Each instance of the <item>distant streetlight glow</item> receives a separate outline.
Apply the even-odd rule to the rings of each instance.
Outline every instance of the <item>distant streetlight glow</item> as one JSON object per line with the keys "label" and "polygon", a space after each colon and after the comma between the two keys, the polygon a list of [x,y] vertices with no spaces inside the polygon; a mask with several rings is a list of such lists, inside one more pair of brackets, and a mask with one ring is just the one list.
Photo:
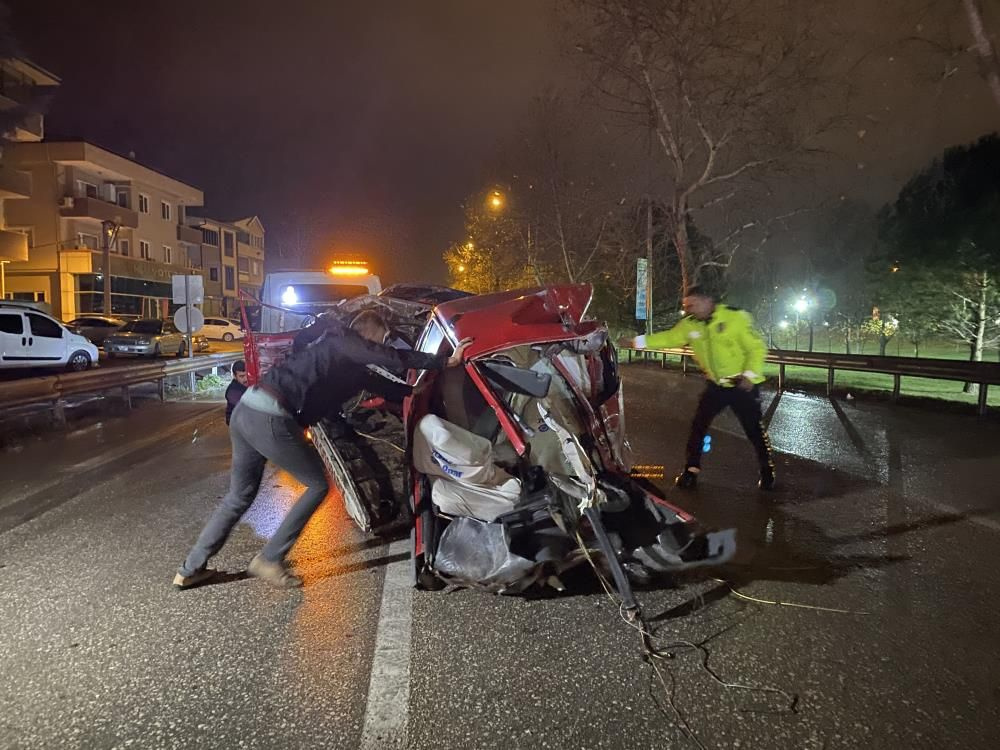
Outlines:
{"label": "distant streetlight glow", "polygon": [[789,323],[787,320],[783,320],[779,322],[779,328],[783,330],[785,330],[789,327]]}
{"label": "distant streetlight glow", "polygon": [[801,314],[807,311],[810,305],[809,301],[805,298],[801,298],[795,302],[793,307],[796,312]]}
{"label": "distant streetlight glow", "polygon": [[487,204],[489,208],[495,211],[499,211],[502,210],[505,204],[505,196],[498,190],[493,190],[490,194],[487,200]]}
{"label": "distant streetlight glow", "polygon": [[466,269],[465,265],[460,264],[459,266],[458,264],[457,271],[460,273],[464,273]]}

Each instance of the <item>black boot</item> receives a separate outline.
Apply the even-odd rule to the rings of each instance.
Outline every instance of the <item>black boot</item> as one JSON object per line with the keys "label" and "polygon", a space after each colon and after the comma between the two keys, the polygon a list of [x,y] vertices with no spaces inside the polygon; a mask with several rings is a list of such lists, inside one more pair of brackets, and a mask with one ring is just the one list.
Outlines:
{"label": "black boot", "polygon": [[775,490],[776,482],[775,474],[773,468],[769,467],[761,470],[758,485],[759,489],[767,491]]}
{"label": "black boot", "polygon": [[683,489],[695,489],[697,484],[698,472],[694,472],[689,469],[685,469],[682,473],[675,478],[674,482],[677,487]]}

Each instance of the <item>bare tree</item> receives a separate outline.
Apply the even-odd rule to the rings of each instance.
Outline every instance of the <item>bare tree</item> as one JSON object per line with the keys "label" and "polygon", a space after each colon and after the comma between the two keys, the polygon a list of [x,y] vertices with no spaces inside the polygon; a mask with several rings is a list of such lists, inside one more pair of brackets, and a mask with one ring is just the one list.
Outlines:
{"label": "bare tree", "polygon": [[[657,144],[658,162],[669,196],[673,243],[680,263],[683,289],[690,286],[704,267],[729,267],[736,251],[746,246],[741,237],[753,230],[767,236],[761,216],[745,216],[759,191],[759,181],[824,150],[823,138],[840,120],[844,107],[824,76],[824,45],[815,35],[817,6],[790,0],[699,0],[577,0],[580,40],[578,48],[593,66],[593,85],[605,107],[625,117],[637,127],[651,127]],[[727,206],[741,205],[744,218],[731,227],[731,235],[702,254],[693,251],[687,232],[691,215]]]}

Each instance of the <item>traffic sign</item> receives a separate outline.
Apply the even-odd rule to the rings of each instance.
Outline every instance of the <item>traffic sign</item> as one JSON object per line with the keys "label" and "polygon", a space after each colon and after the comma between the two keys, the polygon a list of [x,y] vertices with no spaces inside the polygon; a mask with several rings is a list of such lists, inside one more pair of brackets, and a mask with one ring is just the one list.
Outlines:
{"label": "traffic sign", "polygon": [[176,304],[189,305],[203,304],[204,300],[204,279],[202,275],[186,274],[173,274],[172,279],[173,302]]}
{"label": "traffic sign", "polygon": [[648,316],[648,259],[640,256],[637,260],[636,293],[636,301],[635,316],[637,320],[646,320]]}
{"label": "traffic sign", "polygon": [[[178,330],[184,333],[197,333],[204,325],[205,320],[204,315],[199,309],[192,307],[185,306],[178,309],[174,315],[173,321]],[[189,322],[191,327],[189,332],[187,327]]]}

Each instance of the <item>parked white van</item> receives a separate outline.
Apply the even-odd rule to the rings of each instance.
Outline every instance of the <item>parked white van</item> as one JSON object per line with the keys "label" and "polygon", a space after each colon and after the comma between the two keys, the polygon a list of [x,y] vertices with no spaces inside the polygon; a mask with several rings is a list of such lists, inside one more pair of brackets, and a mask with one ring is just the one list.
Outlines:
{"label": "parked white van", "polygon": [[73,371],[85,370],[98,361],[98,348],[86,338],[71,331],[53,317],[31,306],[8,302],[0,302],[0,369],[47,367],[63,367]]}

